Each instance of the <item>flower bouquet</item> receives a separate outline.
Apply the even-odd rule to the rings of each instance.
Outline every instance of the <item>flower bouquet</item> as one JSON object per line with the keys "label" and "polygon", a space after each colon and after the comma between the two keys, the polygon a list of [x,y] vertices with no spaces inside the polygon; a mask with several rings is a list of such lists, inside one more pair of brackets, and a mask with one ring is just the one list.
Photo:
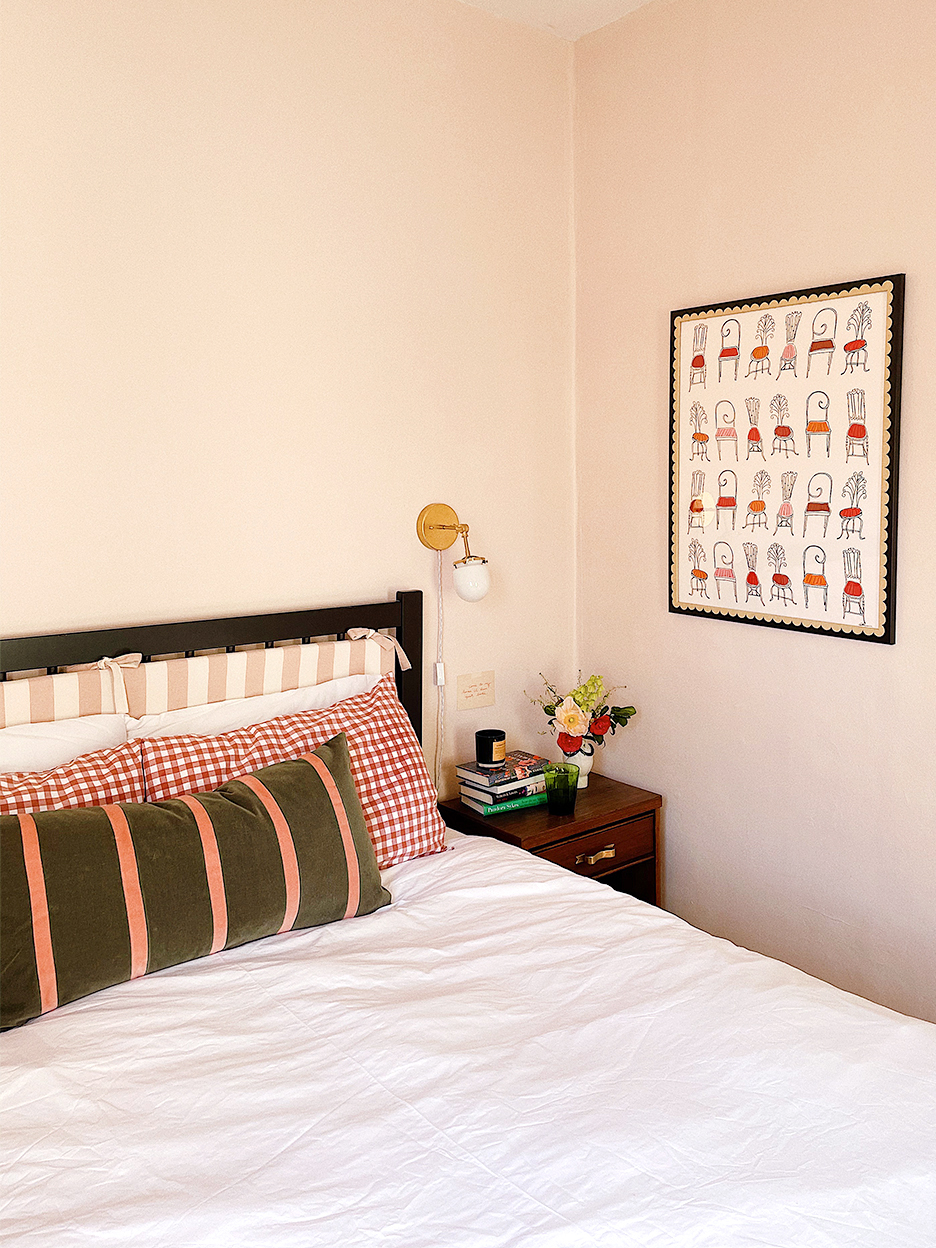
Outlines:
{"label": "flower bouquet", "polygon": [[579,787],[586,787],[596,745],[601,746],[608,734],[613,735],[617,727],[624,727],[636,712],[634,707],[611,706],[607,702],[615,689],[606,689],[602,677],[593,674],[582,684],[564,696],[543,676],[546,694],[531,700],[542,708],[556,737],[558,747],[568,761],[578,764],[580,769]]}

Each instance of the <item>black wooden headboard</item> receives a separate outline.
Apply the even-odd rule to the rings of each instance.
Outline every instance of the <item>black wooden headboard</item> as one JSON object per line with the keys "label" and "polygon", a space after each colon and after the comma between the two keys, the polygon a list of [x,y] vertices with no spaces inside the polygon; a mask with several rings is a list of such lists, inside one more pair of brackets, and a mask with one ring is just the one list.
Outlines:
{"label": "black wooden headboard", "polygon": [[227,649],[254,644],[342,636],[353,627],[393,630],[413,666],[408,672],[397,671],[396,680],[399,697],[421,741],[422,737],[422,590],[398,591],[395,601],[313,609],[285,613],[178,622],[54,635],[0,639],[0,680],[9,672],[44,669],[51,673],[61,668],[127,653],[141,652],[145,660],[151,657]]}

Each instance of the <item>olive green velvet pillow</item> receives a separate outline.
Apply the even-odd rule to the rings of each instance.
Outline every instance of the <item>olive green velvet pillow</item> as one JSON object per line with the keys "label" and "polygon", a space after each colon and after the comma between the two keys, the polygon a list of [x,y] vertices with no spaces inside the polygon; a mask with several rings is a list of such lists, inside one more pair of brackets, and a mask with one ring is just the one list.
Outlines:
{"label": "olive green velvet pillow", "polygon": [[342,733],[312,752],[229,781],[216,790],[149,804],[124,804],[2,817],[0,831],[0,1029],[17,1026],[60,1005],[137,976],[277,933],[368,913],[389,903],[351,775],[346,737]]}

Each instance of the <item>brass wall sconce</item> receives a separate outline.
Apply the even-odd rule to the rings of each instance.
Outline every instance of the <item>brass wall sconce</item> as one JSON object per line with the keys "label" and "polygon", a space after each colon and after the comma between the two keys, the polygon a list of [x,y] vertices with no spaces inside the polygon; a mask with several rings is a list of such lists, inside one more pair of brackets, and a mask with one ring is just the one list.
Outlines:
{"label": "brass wall sconce", "polygon": [[417,535],[424,546],[439,551],[447,549],[453,545],[459,536],[464,540],[465,556],[454,563],[453,578],[456,591],[461,598],[470,602],[478,601],[486,595],[491,585],[487,559],[471,553],[468,542],[469,525],[459,522],[457,514],[450,506],[440,503],[432,503],[423,508],[416,522]]}

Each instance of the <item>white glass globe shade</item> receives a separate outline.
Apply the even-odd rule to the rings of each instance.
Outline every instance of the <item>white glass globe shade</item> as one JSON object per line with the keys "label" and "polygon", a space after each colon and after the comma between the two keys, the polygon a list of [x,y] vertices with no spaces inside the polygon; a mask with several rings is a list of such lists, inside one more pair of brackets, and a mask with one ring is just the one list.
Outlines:
{"label": "white glass globe shade", "polygon": [[473,557],[470,561],[456,564],[453,569],[453,579],[456,592],[464,601],[475,602],[484,598],[490,587],[490,579],[487,561]]}

